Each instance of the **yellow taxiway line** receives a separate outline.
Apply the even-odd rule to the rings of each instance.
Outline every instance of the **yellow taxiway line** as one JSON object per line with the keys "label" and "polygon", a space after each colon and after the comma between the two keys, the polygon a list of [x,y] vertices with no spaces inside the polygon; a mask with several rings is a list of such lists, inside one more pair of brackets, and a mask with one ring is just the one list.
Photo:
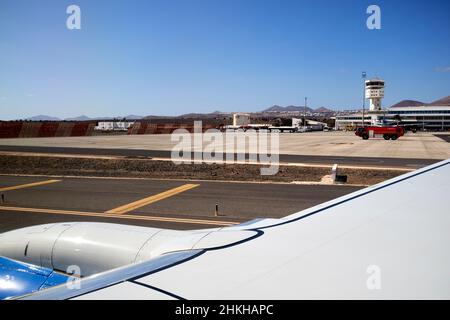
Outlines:
{"label": "yellow taxiway line", "polygon": [[194,188],[200,186],[197,184],[186,184],[179,187],[174,188],[158,194],[127,204],[121,206],[107,211],[104,213],[113,214],[123,214],[139,208],[161,200],[171,197],[175,195]]}
{"label": "yellow taxiway line", "polygon": [[34,208],[16,207],[0,206],[0,211],[10,211],[21,212],[42,213],[52,214],[67,215],[71,215],[84,216],[95,217],[108,218],[119,219],[142,220],[147,221],[170,222],[176,223],[195,224],[205,225],[226,226],[230,226],[234,225],[239,224],[239,222],[227,221],[221,221],[201,219],[172,218],[168,217],[145,216],[135,215],[130,215],[122,214],[122,215],[103,213],[87,212],[66,210],[48,209]]}
{"label": "yellow taxiway line", "polygon": [[47,181],[43,181],[25,184],[8,187],[6,187],[0,188],[0,192],[15,190],[25,188],[43,185],[49,184],[57,182],[59,182],[62,180],[45,180]]}

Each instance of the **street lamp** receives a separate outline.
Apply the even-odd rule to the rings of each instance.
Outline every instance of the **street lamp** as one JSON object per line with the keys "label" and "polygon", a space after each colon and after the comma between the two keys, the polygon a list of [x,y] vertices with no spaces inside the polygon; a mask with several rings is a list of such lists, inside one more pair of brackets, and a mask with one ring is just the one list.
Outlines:
{"label": "street lamp", "polygon": [[304,117],[303,121],[304,119],[303,124],[306,129],[306,119],[307,103],[307,97],[305,97],[305,101],[304,112]]}
{"label": "street lamp", "polygon": [[365,127],[365,83],[366,75],[367,75],[365,71],[362,72],[363,86],[363,103],[362,120],[362,126]]}

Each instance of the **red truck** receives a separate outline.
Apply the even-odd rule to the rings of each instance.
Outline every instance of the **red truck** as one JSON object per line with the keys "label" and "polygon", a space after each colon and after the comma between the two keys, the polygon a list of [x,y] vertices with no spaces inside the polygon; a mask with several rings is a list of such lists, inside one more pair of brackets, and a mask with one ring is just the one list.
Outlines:
{"label": "red truck", "polygon": [[369,137],[382,137],[386,140],[395,140],[399,137],[404,135],[404,128],[396,126],[367,126],[363,127],[358,127],[355,132],[355,134],[365,140],[369,139]]}

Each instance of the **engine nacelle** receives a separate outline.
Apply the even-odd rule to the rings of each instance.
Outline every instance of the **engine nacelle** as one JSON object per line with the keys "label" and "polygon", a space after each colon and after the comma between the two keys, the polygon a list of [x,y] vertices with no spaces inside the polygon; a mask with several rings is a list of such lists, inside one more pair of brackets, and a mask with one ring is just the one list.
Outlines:
{"label": "engine nacelle", "polygon": [[[135,262],[141,248],[158,233],[166,231],[162,229],[103,223],[57,223],[30,227],[8,232],[0,235],[0,255],[21,261],[64,272],[78,272],[83,276],[90,275]],[[171,232],[172,238],[180,235],[175,232]]]}
{"label": "engine nacelle", "polygon": [[122,266],[151,259],[166,253],[177,251],[208,248],[225,245],[254,236],[254,232],[233,229],[226,231],[227,228],[221,229],[206,229],[194,231],[180,231],[105,223],[76,222],[72,223],[58,223],[29,227],[0,234],[0,255],[20,261],[71,274],[74,273],[81,276],[87,276]]}

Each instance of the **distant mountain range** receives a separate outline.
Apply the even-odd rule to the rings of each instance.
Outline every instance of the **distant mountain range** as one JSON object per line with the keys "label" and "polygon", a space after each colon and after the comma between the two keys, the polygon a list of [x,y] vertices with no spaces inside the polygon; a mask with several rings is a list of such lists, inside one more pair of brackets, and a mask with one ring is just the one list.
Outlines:
{"label": "distant mountain range", "polygon": [[314,112],[319,113],[333,113],[334,111],[325,107],[320,107],[316,109],[315,108]]}
{"label": "distant mountain range", "polygon": [[90,120],[92,119],[84,115],[82,115],[80,116],[71,118],[67,118],[64,120],[71,121],[85,121]]}
{"label": "distant mountain range", "polygon": [[29,117],[31,118],[26,118],[26,120],[37,121],[60,121],[61,119],[59,118],[46,115],[36,115],[38,116]]}
{"label": "distant mountain range", "polygon": [[[305,111],[305,107],[303,106],[294,106],[292,105],[284,107],[278,105],[274,105],[274,106],[268,108],[262,111],[263,112],[303,112]],[[311,113],[331,113],[335,111],[329,109],[325,107],[321,107],[316,109],[311,109],[313,108],[306,107],[306,111],[306,112]]]}
{"label": "distant mountain range", "polygon": [[135,115],[132,114],[130,115],[125,116],[125,119],[130,120],[138,120],[143,118],[143,116]]}
{"label": "distant mountain range", "polygon": [[391,106],[391,108],[405,107],[412,106],[422,106],[426,104],[424,103],[419,101],[411,100],[403,100]]}
{"label": "distant mountain range", "polygon": [[425,103],[420,101],[410,100],[403,100],[391,106],[391,108],[395,108],[413,106],[450,106],[450,96],[448,96],[437,100],[430,103]]}
{"label": "distant mountain range", "polygon": [[[177,116],[161,116],[149,115],[145,117],[131,114],[124,117],[120,116],[114,117],[101,117],[91,118],[85,115],[63,119],[67,121],[78,121],[101,120],[125,119],[128,120],[151,119],[186,118],[210,118],[212,119],[222,117],[229,117],[233,112],[227,112],[215,111],[211,113],[190,113]],[[403,100],[391,106],[391,108],[395,108],[413,106],[450,106],[450,96],[448,96],[429,103],[413,100]],[[295,112],[303,113],[305,110],[305,106],[293,106],[295,105],[284,106],[274,105],[260,112],[250,112],[255,114],[262,115],[269,113],[273,116],[272,114],[281,113],[281,114]],[[334,114],[337,112],[325,107],[321,107],[314,109],[306,107],[306,112],[310,114],[312,113],[329,114],[327,115]],[[61,121],[62,119],[56,117],[45,115],[38,115],[26,119],[26,120],[37,121]]]}
{"label": "distant mountain range", "polygon": [[79,121],[100,120],[108,120],[119,119],[134,120],[138,120],[143,118],[142,116],[134,115],[128,115],[124,117],[123,116],[111,117],[101,117],[91,118],[85,115],[81,115],[81,116],[62,119],[56,117],[45,115],[36,115],[38,116],[33,116],[25,119],[25,120],[38,121],[63,121],[61,120],[68,121]]}
{"label": "distant mountain range", "polygon": [[442,98],[430,103],[430,104],[427,105],[438,106],[440,105],[445,106],[450,106],[450,96],[448,96],[443,98]]}

